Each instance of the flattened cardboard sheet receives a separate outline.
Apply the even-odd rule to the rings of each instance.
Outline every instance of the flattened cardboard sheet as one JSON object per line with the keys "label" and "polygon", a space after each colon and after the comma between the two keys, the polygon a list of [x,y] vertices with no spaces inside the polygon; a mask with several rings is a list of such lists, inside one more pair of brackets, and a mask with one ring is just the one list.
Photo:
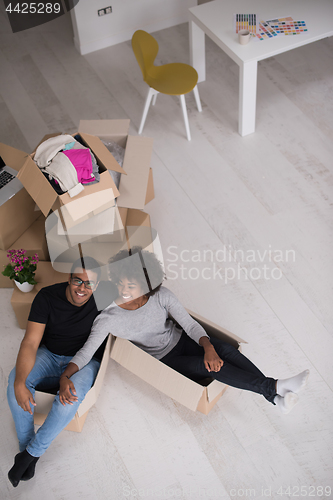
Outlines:
{"label": "flattened cardboard sheet", "polygon": [[145,137],[135,136],[128,136],[127,141],[123,166],[128,175],[121,177],[119,186],[120,196],[118,200],[118,206],[121,207],[144,209],[147,192],[151,159],[153,144],[153,139]]}

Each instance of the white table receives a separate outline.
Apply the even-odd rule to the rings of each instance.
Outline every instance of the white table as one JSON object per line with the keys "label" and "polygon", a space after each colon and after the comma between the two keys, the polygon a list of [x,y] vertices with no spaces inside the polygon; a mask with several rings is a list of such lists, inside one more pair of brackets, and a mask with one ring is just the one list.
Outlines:
{"label": "white table", "polygon": [[[205,33],[239,66],[239,134],[243,136],[253,133],[255,129],[256,96],[257,88],[257,63],[261,60],[333,35],[333,0],[215,0],[189,9],[190,39],[190,53],[191,63],[199,73],[199,82],[206,80],[205,57]],[[233,24],[233,17],[234,13],[256,13],[260,20],[266,20],[290,16],[295,20],[305,20],[308,28],[308,34],[290,35],[282,35],[266,40],[252,40],[246,45],[239,45],[238,36],[234,31]]]}

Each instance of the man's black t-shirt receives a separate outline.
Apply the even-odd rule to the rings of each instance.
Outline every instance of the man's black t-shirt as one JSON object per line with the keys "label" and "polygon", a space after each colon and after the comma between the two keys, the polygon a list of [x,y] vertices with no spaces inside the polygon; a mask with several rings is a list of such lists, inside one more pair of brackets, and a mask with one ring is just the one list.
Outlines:
{"label": "man's black t-shirt", "polygon": [[[76,306],[71,304],[66,297],[66,289],[69,284],[65,282],[49,286],[41,289],[36,296],[32,304],[30,314],[28,320],[46,325],[44,333],[41,343],[46,346],[48,350],[57,355],[74,356],[79,349],[81,349],[88,337],[94,320],[99,313],[93,295],[83,306]],[[101,359],[100,354],[97,358]]]}

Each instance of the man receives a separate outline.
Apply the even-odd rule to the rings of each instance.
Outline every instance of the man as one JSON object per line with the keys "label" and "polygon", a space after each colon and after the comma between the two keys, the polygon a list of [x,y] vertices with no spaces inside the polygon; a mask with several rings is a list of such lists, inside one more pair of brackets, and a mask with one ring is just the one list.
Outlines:
{"label": "man", "polygon": [[[25,335],[20,346],[16,364],[9,376],[7,397],[14,420],[19,443],[20,452],[16,455],[14,465],[8,473],[9,480],[15,488],[21,480],[29,480],[34,476],[35,466],[39,458],[46,450],[53,440],[73,419],[78,407],[93,384],[101,362],[94,357],[84,368],[71,377],[63,373],[75,353],[83,346],[89,335],[94,319],[99,313],[93,295],[97,288],[100,278],[100,268],[96,260],[89,256],[74,262],[68,281],[43,288],[37,294],[32,304]],[[33,410],[35,405],[34,396],[36,386],[42,391],[59,386],[59,391],[45,421],[36,434],[34,430]]]}

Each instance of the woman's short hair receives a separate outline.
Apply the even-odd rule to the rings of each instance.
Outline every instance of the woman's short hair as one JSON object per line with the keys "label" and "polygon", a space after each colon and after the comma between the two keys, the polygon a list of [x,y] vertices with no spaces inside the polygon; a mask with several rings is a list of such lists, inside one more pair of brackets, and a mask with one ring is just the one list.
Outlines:
{"label": "woman's short hair", "polygon": [[142,249],[142,247],[137,246],[132,248],[130,253],[126,250],[122,250],[108,260],[108,269],[109,279],[116,284],[123,278],[127,278],[128,280],[135,279],[146,292],[145,295],[149,297],[155,294],[159,289],[165,277],[165,275],[162,264],[158,259],[154,253]]}

